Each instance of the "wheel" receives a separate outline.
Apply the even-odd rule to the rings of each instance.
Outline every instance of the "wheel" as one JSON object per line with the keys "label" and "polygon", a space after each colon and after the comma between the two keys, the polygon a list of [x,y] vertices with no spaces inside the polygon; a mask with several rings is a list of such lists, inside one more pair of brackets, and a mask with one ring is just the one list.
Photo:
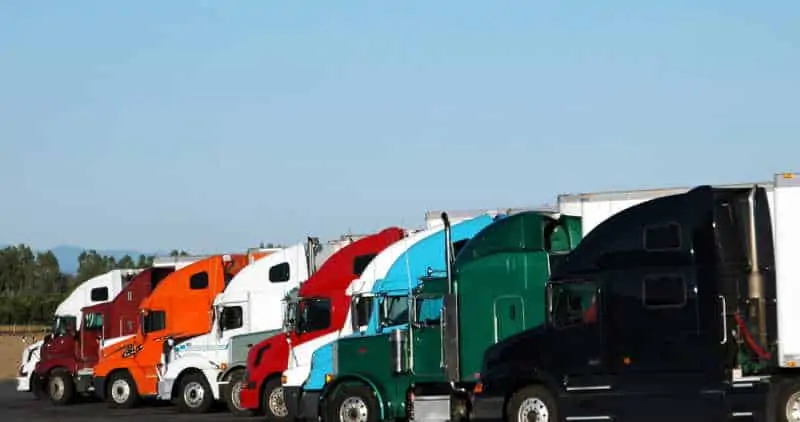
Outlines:
{"label": "wheel", "polygon": [[116,372],[110,376],[108,381],[106,399],[111,408],[131,408],[137,405],[140,399],[136,385],[131,376],[126,372]]}
{"label": "wheel", "polygon": [[228,383],[223,390],[224,399],[227,409],[235,416],[252,416],[253,412],[240,406],[240,394],[244,381],[244,372],[242,369],[238,369],[231,372],[228,377]]}
{"label": "wheel", "polygon": [[38,374],[32,372],[30,379],[30,384],[31,392],[37,400],[47,397],[47,394]]}
{"label": "wheel", "polygon": [[378,422],[380,418],[378,401],[372,389],[362,385],[345,385],[335,391],[330,406],[325,407],[325,422]]}
{"label": "wheel", "polygon": [[279,378],[275,377],[267,381],[263,389],[261,402],[262,406],[262,410],[266,419],[271,422],[290,422],[288,412],[284,400],[282,386]]}
{"label": "wheel", "polygon": [[530,386],[517,391],[512,397],[508,404],[506,411],[506,420],[510,422],[514,421],[519,422],[553,422],[558,421],[558,412],[555,400],[548,390],[541,386]]}
{"label": "wheel", "polygon": [[212,392],[204,375],[200,373],[191,373],[181,378],[177,401],[179,411],[183,413],[191,413],[195,414],[206,413],[210,410],[215,401]]}
{"label": "wheel", "polygon": [[774,412],[777,417],[776,420],[783,422],[787,422],[800,421],[800,381],[789,380],[779,386]]}
{"label": "wheel", "polygon": [[71,375],[66,371],[62,369],[54,369],[49,375],[47,379],[47,394],[51,402],[55,405],[63,405],[71,403],[75,394],[75,389]]}

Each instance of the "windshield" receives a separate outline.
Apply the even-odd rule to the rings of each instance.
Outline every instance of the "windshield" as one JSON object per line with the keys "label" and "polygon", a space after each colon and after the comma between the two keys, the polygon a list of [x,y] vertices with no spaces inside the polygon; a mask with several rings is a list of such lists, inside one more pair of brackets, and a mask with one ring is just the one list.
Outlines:
{"label": "windshield", "polygon": [[408,296],[389,296],[384,298],[385,303],[384,306],[385,311],[381,319],[381,325],[386,326],[393,326],[408,323],[409,300]]}
{"label": "windshield", "polygon": [[416,321],[422,325],[439,325],[441,322],[441,310],[443,302],[443,296],[418,296],[415,302],[415,314]]}
{"label": "windshield", "polygon": [[103,325],[103,313],[89,313],[85,315],[84,325],[83,329],[90,330],[101,330]]}
{"label": "windshield", "polygon": [[76,328],[77,318],[73,316],[56,316],[53,321],[53,325],[51,329],[52,333],[57,336],[60,335],[64,335],[70,329],[75,330]]}
{"label": "windshield", "polygon": [[329,299],[323,298],[311,298],[300,300],[298,307],[298,320],[297,327],[298,333],[305,333],[328,328],[331,321],[331,304]]}

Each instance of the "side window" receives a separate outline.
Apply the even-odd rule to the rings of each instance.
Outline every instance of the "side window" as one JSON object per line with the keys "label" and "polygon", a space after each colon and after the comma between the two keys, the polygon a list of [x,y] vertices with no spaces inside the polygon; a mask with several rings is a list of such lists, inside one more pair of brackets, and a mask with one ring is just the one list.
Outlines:
{"label": "side window", "polygon": [[203,272],[197,273],[191,276],[190,281],[190,289],[194,290],[198,290],[207,288],[209,284],[208,276],[207,272]]}
{"label": "side window", "polygon": [[662,224],[647,226],[644,229],[643,237],[644,249],[654,251],[674,250],[681,248],[681,229],[679,224],[675,223]]}
{"label": "side window", "polygon": [[354,316],[353,314],[354,322],[354,328],[368,325],[371,314],[374,298],[372,297],[355,297]]}
{"label": "side window", "polygon": [[220,320],[221,324],[222,331],[224,331],[239,328],[243,326],[243,312],[241,306],[231,306],[229,307],[224,307],[222,313]]}
{"label": "side window", "polygon": [[458,256],[460,252],[467,243],[468,243],[469,239],[463,239],[452,243],[454,244],[453,245],[453,252],[454,258]]}
{"label": "side window", "polygon": [[283,262],[285,263],[278,264],[271,267],[269,271],[269,281],[273,283],[281,283],[289,281],[290,277],[290,266],[288,262]]}
{"label": "side window", "polygon": [[361,255],[354,258],[353,265],[353,274],[360,277],[363,272],[366,268],[377,255],[378,254],[364,254],[366,255]]}
{"label": "side window", "polygon": [[298,327],[300,332],[304,333],[316,331],[323,329],[327,329],[331,323],[331,304],[329,299],[308,299],[300,302],[299,309],[299,320]]}
{"label": "side window", "polygon": [[416,322],[426,326],[435,326],[441,324],[441,310],[443,303],[443,296],[418,296],[415,302],[415,314]]}
{"label": "side window", "polygon": [[90,297],[91,301],[95,302],[100,301],[108,301],[108,287],[99,287],[97,288],[93,288],[90,293]]}
{"label": "side window", "polygon": [[103,313],[91,313],[86,315],[84,323],[84,328],[88,330],[101,330],[103,325]]}
{"label": "side window", "polygon": [[149,333],[156,332],[162,330],[166,328],[166,315],[165,311],[150,311],[143,320],[143,324],[142,331],[145,333]]}
{"label": "side window", "polygon": [[676,274],[663,274],[659,275],[650,275],[645,277],[643,281],[642,292],[643,303],[645,308],[653,309],[668,308],[676,308],[683,307],[687,301],[687,287],[685,279],[682,275]]}
{"label": "side window", "polygon": [[579,325],[595,324],[597,321],[597,283],[588,281],[582,281],[578,282],[553,283],[551,286],[551,301],[552,323],[558,328],[562,328]]}

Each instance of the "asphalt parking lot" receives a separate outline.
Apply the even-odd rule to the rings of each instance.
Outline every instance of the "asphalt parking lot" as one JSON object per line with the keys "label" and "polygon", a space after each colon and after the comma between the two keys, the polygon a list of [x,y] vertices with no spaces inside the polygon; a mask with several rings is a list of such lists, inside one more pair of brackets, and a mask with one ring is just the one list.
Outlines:
{"label": "asphalt parking lot", "polygon": [[249,418],[234,417],[222,408],[212,413],[201,415],[188,415],[178,413],[175,408],[167,403],[148,403],[134,409],[126,410],[109,409],[105,403],[95,401],[91,402],[83,402],[68,406],[52,406],[47,400],[37,400],[30,394],[16,392],[14,383],[0,382],[0,418],[2,422],[23,421],[31,422],[48,421],[68,422],[75,421],[112,421],[150,422],[192,420],[229,422],[230,421],[246,422],[261,420],[257,417]]}

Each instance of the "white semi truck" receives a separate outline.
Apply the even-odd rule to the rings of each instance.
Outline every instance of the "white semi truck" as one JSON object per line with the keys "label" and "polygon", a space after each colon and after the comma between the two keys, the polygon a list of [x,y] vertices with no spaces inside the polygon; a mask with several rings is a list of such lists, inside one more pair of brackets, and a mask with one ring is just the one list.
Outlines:
{"label": "white semi truck", "polygon": [[211,332],[176,343],[168,338],[159,373],[158,398],[162,400],[173,400],[183,412],[201,413],[207,411],[221,396],[221,392],[229,383],[232,366],[244,366],[248,347],[280,331],[283,321],[284,307],[282,303],[290,292],[297,289],[316,269],[315,256],[319,251],[319,241],[310,237],[307,242],[297,244],[274,252],[250,264],[234,277],[224,291],[216,296],[213,305],[214,318]]}

